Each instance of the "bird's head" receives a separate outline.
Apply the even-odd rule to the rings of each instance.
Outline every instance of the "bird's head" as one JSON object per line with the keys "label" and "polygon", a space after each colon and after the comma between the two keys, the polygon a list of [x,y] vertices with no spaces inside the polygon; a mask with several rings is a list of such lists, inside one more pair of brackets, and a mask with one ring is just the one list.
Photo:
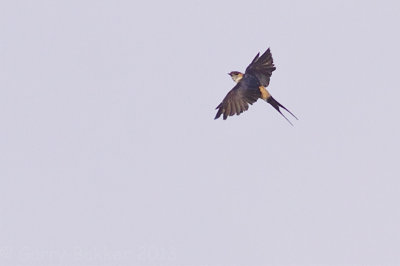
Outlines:
{"label": "bird's head", "polygon": [[234,82],[235,81],[237,84],[243,77],[243,73],[237,71],[233,71],[227,74],[230,75]]}

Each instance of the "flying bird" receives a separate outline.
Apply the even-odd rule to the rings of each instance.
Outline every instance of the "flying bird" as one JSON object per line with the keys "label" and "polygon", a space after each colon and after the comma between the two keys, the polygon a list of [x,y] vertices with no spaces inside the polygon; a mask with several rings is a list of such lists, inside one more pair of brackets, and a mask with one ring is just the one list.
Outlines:
{"label": "flying bird", "polygon": [[273,98],[266,88],[269,84],[272,73],[276,68],[274,65],[272,56],[269,48],[260,57],[260,53],[258,53],[247,68],[244,74],[237,71],[233,71],[228,73],[236,84],[223,100],[216,108],[218,110],[215,119],[218,119],[222,114],[225,121],[228,116],[238,115],[249,109],[249,104],[251,105],[259,99],[263,99],[274,107],[291,125],[293,125],[281,111],[280,108],[282,108],[292,115],[294,118],[298,119],[295,115]]}

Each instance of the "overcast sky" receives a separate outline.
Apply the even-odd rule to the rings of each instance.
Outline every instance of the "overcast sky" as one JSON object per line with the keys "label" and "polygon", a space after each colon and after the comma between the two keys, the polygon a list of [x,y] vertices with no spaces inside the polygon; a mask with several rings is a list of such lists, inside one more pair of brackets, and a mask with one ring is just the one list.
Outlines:
{"label": "overcast sky", "polygon": [[[400,4],[396,1],[227,1],[21,1],[0,2],[0,265],[9,265],[229,266],[294,265],[400,265],[400,127],[399,120]],[[234,84],[227,73],[234,70],[243,71],[258,52],[263,52],[270,46],[277,70],[272,75],[269,92],[299,118],[292,127],[267,103],[258,100],[246,113],[225,120],[214,120],[215,108]]]}

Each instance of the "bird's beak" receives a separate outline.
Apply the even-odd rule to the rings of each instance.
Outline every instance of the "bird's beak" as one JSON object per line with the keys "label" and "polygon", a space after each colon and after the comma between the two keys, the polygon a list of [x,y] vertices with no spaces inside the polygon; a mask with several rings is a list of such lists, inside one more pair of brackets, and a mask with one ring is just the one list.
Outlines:
{"label": "bird's beak", "polygon": [[230,73],[226,73],[229,75],[230,77]]}

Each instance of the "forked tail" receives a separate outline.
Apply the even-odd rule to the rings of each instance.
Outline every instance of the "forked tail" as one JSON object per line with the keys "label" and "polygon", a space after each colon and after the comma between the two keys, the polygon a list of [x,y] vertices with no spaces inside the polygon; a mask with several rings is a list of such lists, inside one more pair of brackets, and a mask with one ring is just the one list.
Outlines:
{"label": "forked tail", "polygon": [[269,97],[268,97],[266,101],[274,107],[289,123],[293,126],[293,125],[285,115],[281,112],[280,107],[281,107],[289,113],[297,120],[299,119],[290,111],[285,107],[282,105],[271,96]]}

